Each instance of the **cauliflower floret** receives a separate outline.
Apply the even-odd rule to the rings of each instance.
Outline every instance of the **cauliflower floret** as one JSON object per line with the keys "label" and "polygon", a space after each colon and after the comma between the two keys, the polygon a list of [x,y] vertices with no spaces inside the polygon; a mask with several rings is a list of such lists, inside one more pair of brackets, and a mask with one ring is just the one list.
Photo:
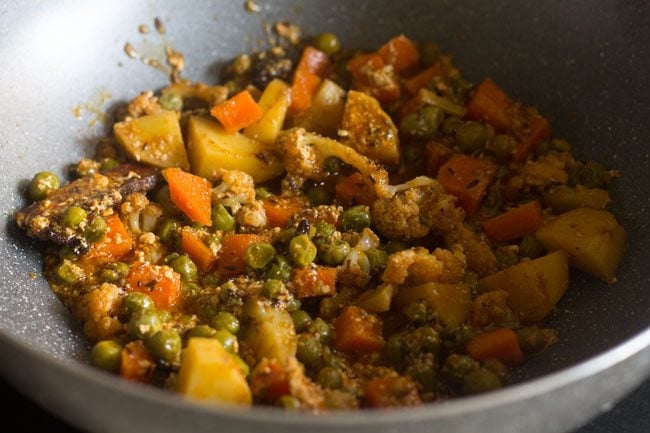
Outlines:
{"label": "cauliflower floret", "polygon": [[122,329],[122,325],[116,316],[119,311],[121,305],[120,290],[116,285],[108,283],[104,283],[99,287],[81,296],[79,300],[76,304],[75,313],[84,323],[84,330],[87,336],[93,340],[99,341],[111,338],[117,334]]}
{"label": "cauliflower floret", "polygon": [[144,194],[140,193],[132,193],[127,198],[120,206],[120,211],[129,228],[136,233],[141,233],[152,232],[155,228],[163,213],[162,209],[156,204],[150,202]]}
{"label": "cauliflower floret", "polygon": [[438,248],[431,254],[426,248],[417,247],[411,249],[400,251],[389,256],[387,266],[382,275],[383,282],[399,285],[403,284],[416,285],[431,282],[451,283],[458,282],[465,272],[465,257],[460,247],[455,247],[453,251]]}
{"label": "cauliflower floret", "polygon": [[134,99],[129,103],[127,108],[129,116],[133,118],[137,118],[146,115],[158,113],[162,110],[158,102],[158,98],[154,96],[153,91],[143,91]]}
{"label": "cauliflower floret", "polygon": [[521,173],[524,185],[533,189],[540,190],[554,184],[565,184],[568,182],[567,165],[573,161],[572,157],[567,153],[549,153],[551,154],[539,157],[537,161],[528,161],[523,167]]}
{"label": "cauliflower floret", "polygon": [[481,294],[473,300],[471,308],[471,320],[472,325],[480,327],[491,325],[495,325],[500,326],[516,324],[517,319],[515,314],[508,305],[507,301],[509,294],[502,290],[496,290]]}
{"label": "cauliflower floret", "polygon": [[134,249],[134,255],[138,261],[146,262],[157,263],[165,256],[166,252],[165,248],[160,242],[158,236],[150,232],[146,232],[137,237]]}
{"label": "cauliflower floret", "polygon": [[221,183],[212,190],[212,202],[215,204],[220,204],[229,208],[239,224],[243,226],[258,227],[266,226],[267,220],[262,201],[255,199],[255,187],[253,178],[248,174],[244,172],[236,170],[226,170],[224,169],[217,172],[217,176],[221,178]]}
{"label": "cauliflower floret", "polygon": [[390,239],[399,240],[406,240],[422,238],[428,235],[432,229],[447,230],[455,223],[463,220],[464,214],[462,209],[455,206],[457,200],[452,196],[447,194],[438,182],[431,179],[428,183],[423,186],[407,188],[391,197],[378,200],[373,204],[371,209],[373,221],[381,234]]}
{"label": "cauliflower floret", "polygon": [[356,244],[350,251],[339,268],[337,275],[337,281],[344,285],[359,287],[364,287],[369,281],[371,277],[370,273],[371,269],[369,261],[365,253],[369,248],[376,248],[380,245],[380,240],[372,230],[365,228],[359,235]]}
{"label": "cauliflower floret", "polygon": [[467,267],[482,277],[492,274],[498,270],[497,260],[488,242],[484,240],[481,236],[470,229],[466,224],[461,222],[453,225],[448,231],[444,232],[444,240],[447,245],[459,244],[463,249],[467,262]]}

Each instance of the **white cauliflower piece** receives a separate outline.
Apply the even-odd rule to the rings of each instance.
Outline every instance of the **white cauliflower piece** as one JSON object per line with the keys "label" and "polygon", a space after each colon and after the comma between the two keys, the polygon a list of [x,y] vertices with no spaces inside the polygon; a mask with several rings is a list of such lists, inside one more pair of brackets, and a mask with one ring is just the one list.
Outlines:
{"label": "white cauliflower piece", "polygon": [[221,169],[216,175],[221,178],[221,183],[212,189],[212,202],[229,208],[239,224],[244,226],[257,227],[263,227],[268,223],[262,201],[255,199],[255,186],[253,178],[248,174],[242,171]]}

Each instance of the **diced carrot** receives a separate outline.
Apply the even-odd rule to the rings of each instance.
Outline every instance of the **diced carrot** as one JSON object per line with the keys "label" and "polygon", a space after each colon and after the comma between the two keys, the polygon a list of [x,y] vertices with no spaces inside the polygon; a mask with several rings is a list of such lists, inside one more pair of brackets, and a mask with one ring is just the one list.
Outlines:
{"label": "diced carrot", "polygon": [[297,201],[275,197],[274,198],[263,200],[263,206],[266,214],[267,222],[270,227],[285,227],[292,216],[293,217],[302,207]]}
{"label": "diced carrot", "polygon": [[129,274],[127,278],[127,291],[135,291],[144,293],[150,296],[155,306],[160,309],[167,309],[175,305],[180,298],[182,288],[181,283],[180,275],[167,266],[159,266],[144,262],[136,262],[131,265]]}
{"label": "diced carrot", "polygon": [[290,394],[290,388],[289,377],[285,369],[276,358],[268,359],[264,358],[253,371],[251,375],[251,390],[255,397],[267,403],[275,403],[280,397]]}
{"label": "diced carrot", "polygon": [[[346,69],[351,73],[353,87],[376,98],[379,102],[390,102],[398,100],[402,94],[396,76],[390,74],[385,69],[386,64],[382,57],[376,53],[371,53],[357,56],[348,62]],[[381,74],[381,85],[377,85],[377,81],[375,75]]]}
{"label": "diced carrot", "polygon": [[512,329],[506,328],[501,328],[481,334],[471,339],[466,345],[465,349],[471,357],[478,361],[484,361],[491,358],[499,360],[506,364],[511,365],[518,364],[523,361],[523,355],[517,339],[516,333]]}
{"label": "diced carrot", "polygon": [[409,69],[417,65],[419,61],[420,55],[419,51],[415,44],[403,34],[395,37],[378,49],[378,53],[386,63],[392,65],[395,71],[399,73]]}
{"label": "diced carrot", "polygon": [[131,251],[132,245],[132,238],[117,214],[113,214],[105,218],[107,225],[107,231],[105,237],[99,241],[91,245],[89,250],[84,257],[84,259],[120,259]]}
{"label": "diced carrot", "polygon": [[307,110],[311,105],[312,100],[319,86],[326,75],[330,64],[328,56],[324,53],[308,45],[304,50],[294,73],[291,91],[291,110],[298,113]]}
{"label": "diced carrot", "polygon": [[382,334],[382,325],[379,318],[371,314],[367,313],[364,309],[354,306],[349,306],[341,313],[334,323],[336,332],[335,345],[338,350],[348,353],[365,354],[380,351],[383,347],[385,343]]}
{"label": "diced carrot", "polygon": [[348,207],[354,204],[359,204],[370,205],[377,199],[373,189],[359,172],[355,172],[339,181],[335,187],[335,195],[338,202],[342,205]]}
{"label": "diced carrot", "polygon": [[489,78],[485,78],[477,87],[467,105],[467,109],[466,118],[474,120],[485,120],[497,130],[502,131],[509,129],[511,122],[511,117],[509,110],[513,103],[506,93]]}
{"label": "diced carrot", "polygon": [[318,266],[316,267],[308,267],[297,269],[293,272],[292,281],[297,299],[301,299],[309,297],[332,295],[336,293],[336,287],[337,273],[336,268],[330,267],[324,267]]}
{"label": "diced carrot", "polygon": [[453,154],[452,150],[447,146],[438,142],[432,141],[426,145],[426,171],[429,176],[436,176],[439,171],[441,166],[449,160]]}
{"label": "diced carrot", "polygon": [[127,380],[146,383],[150,381],[153,375],[156,365],[153,358],[141,340],[137,340],[126,344],[121,353],[119,375]]}
{"label": "diced carrot", "polygon": [[524,236],[532,234],[543,226],[544,222],[541,207],[538,201],[532,201],[487,220],[482,225],[484,230],[490,240],[497,243],[505,243]]}
{"label": "diced carrot", "polygon": [[246,268],[245,260],[244,256],[247,249],[250,245],[257,243],[265,242],[266,238],[260,235],[254,234],[236,234],[230,233],[224,235],[222,239],[222,245],[217,264],[217,271],[221,276],[226,277],[234,276],[244,272]]}
{"label": "diced carrot", "polygon": [[206,179],[184,171],[178,168],[168,168],[163,171],[163,175],[167,181],[170,189],[170,196],[173,203],[191,220],[209,226],[212,224],[211,215],[211,194],[212,184]]}
{"label": "diced carrot", "polygon": [[233,133],[254,123],[260,119],[263,115],[262,111],[249,92],[245,90],[224,101],[214,106],[213,106],[210,112],[212,116],[216,118],[223,126],[227,133]]}
{"label": "diced carrot", "polygon": [[416,75],[404,81],[404,86],[408,92],[412,95],[416,95],[420,89],[425,87],[434,77],[441,76],[445,74],[445,68],[443,64],[438,61],[428,68],[420,72]]}
{"label": "diced carrot", "polygon": [[455,155],[440,168],[437,178],[448,193],[457,197],[459,206],[470,216],[475,214],[496,172],[496,166],[491,162],[485,160],[464,155]]}
{"label": "diced carrot", "polygon": [[182,248],[201,270],[205,272],[211,268],[215,261],[215,257],[211,249],[201,240],[199,236],[190,230],[182,230],[181,243]]}
{"label": "diced carrot", "polygon": [[393,373],[388,375],[370,380],[366,385],[364,389],[364,395],[367,405],[371,407],[395,407],[412,406],[421,404],[421,400],[415,383],[405,377],[401,377]]}
{"label": "diced carrot", "polygon": [[520,142],[513,152],[513,159],[518,162],[525,161],[528,157],[535,149],[537,145],[540,141],[548,139],[551,133],[550,126],[548,122],[545,118],[535,111],[526,118],[526,128],[521,132],[516,135],[519,137]]}

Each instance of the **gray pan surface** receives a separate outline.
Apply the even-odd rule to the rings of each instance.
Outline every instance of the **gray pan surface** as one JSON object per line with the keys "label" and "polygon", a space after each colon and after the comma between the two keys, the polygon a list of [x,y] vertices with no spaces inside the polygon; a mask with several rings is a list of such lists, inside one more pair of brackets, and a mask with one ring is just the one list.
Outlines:
{"label": "gray pan surface", "polygon": [[[2,133],[0,137],[0,249],[4,264],[0,277],[0,373],[43,405],[78,426],[93,431],[179,431],[278,432],[307,427],[313,432],[352,431],[358,432],[497,431],[563,432],[610,406],[650,374],[650,305],[647,292],[650,280],[647,252],[650,242],[646,216],[650,195],[648,145],[650,138],[650,13],[643,1],[510,2],[506,1],[259,1],[263,12],[250,15],[239,0],[203,2],[129,1],[94,2],[69,0],[56,2],[0,3],[0,84]],[[25,204],[23,189],[34,172],[49,168],[63,175],[66,165],[88,152],[106,127],[92,120],[145,89],[158,89],[167,83],[165,74],[126,56],[122,48],[127,41],[144,54],[163,60],[163,41],[152,28],[156,15],[168,26],[165,41],[185,54],[187,78],[215,82],[221,63],[235,55],[259,47],[263,23],[287,20],[300,24],[306,34],[335,31],[346,46],[373,48],[400,31],[416,39],[435,41],[455,56],[456,64],[473,82],[490,75],[516,99],[535,105],[549,118],[555,134],[571,142],[580,158],[600,161],[623,174],[612,188],[613,211],[628,231],[629,241],[617,284],[610,286],[577,272],[572,275],[572,286],[548,322],[561,331],[561,343],[527,363],[514,377],[519,384],[496,393],[413,410],[343,414],[317,418],[263,410],[213,409],[189,404],[173,395],[122,382],[82,364],[89,348],[76,323],[40,277],[39,246],[19,233],[12,221],[13,212]],[[138,34],[138,25],[145,23],[153,30],[149,35]]]}

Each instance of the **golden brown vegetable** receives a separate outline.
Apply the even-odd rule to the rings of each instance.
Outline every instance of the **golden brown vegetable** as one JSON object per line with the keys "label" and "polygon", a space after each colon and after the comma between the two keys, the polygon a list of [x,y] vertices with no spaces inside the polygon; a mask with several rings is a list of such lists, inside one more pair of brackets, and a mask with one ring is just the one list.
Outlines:
{"label": "golden brown vegetable", "polygon": [[471,304],[470,291],[468,286],[464,284],[427,283],[416,286],[403,288],[395,299],[396,306],[400,309],[415,301],[423,300],[426,304],[437,312],[439,318],[447,325],[452,328],[466,322],[470,312]]}
{"label": "golden brown vegetable", "polygon": [[286,310],[281,308],[276,308],[267,300],[256,298],[250,298],[245,305],[245,313],[251,320],[243,336],[244,341],[251,347],[258,362],[263,358],[274,358],[284,364],[289,358],[295,356],[297,347],[296,335],[292,318]]}
{"label": "golden brown vegetable", "polygon": [[297,118],[294,122],[294,126],[305,128],[306,130],[330,137],[336,137],[340,126],[344,108],[346,92],[334,82],[327,79],[323,81],[313,99],[311,107]]}
{"label": "golden brown vegetable", "polygon": [[557,302],[565,292],[568,286],[568,257],[563,251],[558,251],[534,260],[525,261],[497,273],[484,278],[479,281],[481,289],[485,292],[502,290],[508,293],[508,304],[523,322],[531,322],[540,321],[550,313]]}
{"label": "golden brown vegetable", "polygon": [[399,152],[398,131],[390,117],[385,113],[376,99],[362,92],[350,90],[343,115],[341,128],[345,133],[344,143],[355,149],[361,154],[381,163],[394,165],[399,163]]}
{"label": "golden brown vegetable", "polygon": [[543,195],[544,204],[549,207],[555,212],[560,213],[566,212],[578,208],[605,209],[611,201],[608,191],[597,188],[587,188],[579,185],[574,188],[563,186],[559,186],[546,191]]}
{"label": "golden brown vegetable", "polygon": [[290,92],[290,88],[288,84],[279,79],[273,79],[267,86],[261,96],[258,105],[262,111],[263,117],[253,124],[244,129],[243,134],[251,139],[256,140],[265,145],[270,146],[275,143],[284,123],[287,111],[291,101]]}
{"label": "golden brown vegetable", "polygon": [[607,282],[614,282],[616,271],[623,255],[626,237],[625,231],[612,214],[606,211],[586,208],[578,208],[563,214],[550,221],[535,234],[539,241],[549,250],[562,249],[568,254],[571,266],[593,275]]}
{"label": "golden brown vegetable", "polygon": [[263,182],[281,174],[283,170],[281,159],[266,146],[259,142],[251,139],[240,133],[227,134],[218,122],[197,116],[191,116],[188,123],[188,150],[193,173],[211,180],[216,179],[219,169],[239,170],[249,174],[257,182]]}
{"label": "golden brown vegetable", "polygon": [[369,289],[361,295],[357,301],[357,304],[364,309],[370,312],[376,312],[376,313],[389,311],[390,309],[394,289],[393,284],[385,283],[374,289]]}
{"label": "golden brown vegetable", "polygon": [[178,392],[189,397],[212,404],[238,404],[249,405],[252,401],[251,392],[242,371],[234,357],[226,351],[218,340],[214,338],[195,338],[190,339],[183,353],[181,367],[178,374],[177,388]]}
{"label": "golden brown vegetable", "polygon": [[113,127],[116,139],[130,156],[135,160],[158,167],[178,167],[185,170],[190,169],[178,119],[178,113],[170,111],[162,111],[155,114],[151,114],[117,123]]}

